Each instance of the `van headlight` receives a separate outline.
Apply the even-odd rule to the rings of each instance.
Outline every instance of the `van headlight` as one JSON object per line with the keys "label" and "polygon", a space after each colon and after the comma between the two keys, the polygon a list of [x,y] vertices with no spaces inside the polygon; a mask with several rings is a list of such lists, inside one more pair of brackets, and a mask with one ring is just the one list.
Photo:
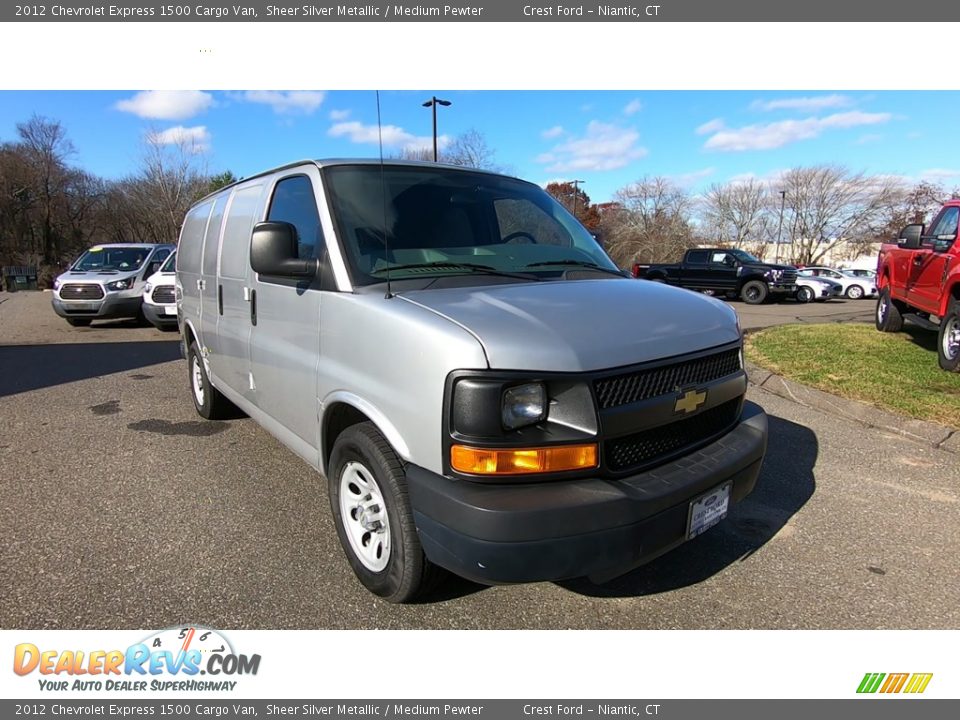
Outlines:
{"label": "van headlight", "polygon": [[149,295],[153,288],[151,283],[147,282],[144,287],[144,293],[145,295]]}
{"label": "van headlight", "polygon": [[129,289],[133,287],[135,283],[135,278],[128,278],[126,279],[113,281],[105,285],[108,291],[120,291]]}
{"label": "van headlight", "polygon": [[501,421],[505,429],[511,430],[538,423],[545,418],[547,405],[545,386],[538,382],[514,386],[505,389],[502,396],[501,405]]}
{"label": "van headlight", "polygon": [[53,280],[53,289],[58,291],[61,285],[62,284],[60,279],[58,278]]}

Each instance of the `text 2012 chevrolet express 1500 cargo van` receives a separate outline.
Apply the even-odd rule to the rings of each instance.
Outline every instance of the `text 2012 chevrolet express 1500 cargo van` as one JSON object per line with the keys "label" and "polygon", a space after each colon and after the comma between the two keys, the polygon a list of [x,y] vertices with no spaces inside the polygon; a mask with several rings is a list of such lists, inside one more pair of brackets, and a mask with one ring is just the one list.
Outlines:
{"label": "text 2012 chevrolet express 1500 cargo van", "polygon": [[235,404],[325,476],[339,540],[356,575],[367,588],[393,602],[409,601],[437,576],[437,565],[484,584],[588,577],[601,581],[626,572],[713,526],[755,486],[767,444],[766,415],[746,400],[741,335],[735,312],[719,300],[624,276],[585,229],[540,187],[509,177],[434,164],[364,161],[310,161],[274,169],[220,190],[192,206],[183,226],[177,259],[177,291],[192,397],[201,416],[219,418]]}

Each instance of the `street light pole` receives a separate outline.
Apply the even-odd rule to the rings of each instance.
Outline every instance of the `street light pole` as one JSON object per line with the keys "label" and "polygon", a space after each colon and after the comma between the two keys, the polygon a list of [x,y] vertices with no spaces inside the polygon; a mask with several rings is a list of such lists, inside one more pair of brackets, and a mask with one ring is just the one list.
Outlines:
{"label": "street light pole", "polygon": [[429,100],[422,104],[424,107],[432,107],[433,144],[433,161],[438,162],[438,146],[437,123],[437,105],[447,107],[453,104],[449,101],[440,99],[434,96]]}
{"label": "street light pole", "polygon": [[569,182],[573,185],[574,190],[573,197],[573,215],[575,219],[577,216],[578,186],[578,185],[587,182],[584,180],[573,180]]}
{"label": "street light pole", "polygon": [[775,258],[775,262],[779,263],[779,257],[781,237],[783,218],[786,190],[780,190],[781,198],[781,204],[777,236]]}

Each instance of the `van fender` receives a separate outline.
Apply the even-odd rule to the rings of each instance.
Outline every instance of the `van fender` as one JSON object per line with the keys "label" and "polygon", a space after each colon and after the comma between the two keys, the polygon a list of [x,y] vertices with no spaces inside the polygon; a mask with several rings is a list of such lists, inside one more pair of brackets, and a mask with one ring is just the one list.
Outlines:
{"label": "van fender", "polygon": [[[207,348],[202,344],[199,334],[193,321],[185,319],[183,324],[189,328],[190,332],[198,344],[200,351],[201,359],[203,363],[204,369],[211,384],[218,389],[212,374],[209,361]],[[185,333],[181,342],[184,359],[187,359],[188,344]]]}
{"label": "van fender", "polygon": [[397,428],[377,406],[361,397],[351,392],[343,390],[338,390],[330,393],[322,399],[321,408],[320,434],[317,445],[320,451],[320,471],[326,475],[326,459],[329,455],[329,448],[324,447],[324,437],[330,408],[341,403],[351,406],[367,417],[378,429],[400,457],[405,461],[410,462],[410,452],[407,444]]}

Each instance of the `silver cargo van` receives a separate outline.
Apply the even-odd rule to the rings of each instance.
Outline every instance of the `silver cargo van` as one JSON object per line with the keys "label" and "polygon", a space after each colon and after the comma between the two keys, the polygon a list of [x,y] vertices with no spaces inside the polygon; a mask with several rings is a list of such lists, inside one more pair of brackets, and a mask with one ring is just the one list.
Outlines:
{"label": "silver cargo van", "polygon": [[435,164],[339,160],[296,163],[243,180],[198,201],[185,218],[176,262],[179,315],[192,399],[203,418],[224,417],[235,404],[326,477],[337,532],[351,567],[367,589],[395,603],[412,599],[438,576],[438,566],[487,585],[588,576],[599,582],[620,575],[709,529],[754,488],[766,447],[768,422],[761,408],[747,401],[740,328],[734,311],[718,300],[676,288],[624,277],[590,234],[539,186],[500,175]]}
{"label": "silver cargo van", "polygon": [[53,285],[52,304],[55,313],[74,326],[87,326],[94,320],[142,317],[142,296],[146,278],[158,271],[175,246],[171,244],[141,244],[120,243],[96,245],[88,249],[72,264],[68,271],[56,278]]}

